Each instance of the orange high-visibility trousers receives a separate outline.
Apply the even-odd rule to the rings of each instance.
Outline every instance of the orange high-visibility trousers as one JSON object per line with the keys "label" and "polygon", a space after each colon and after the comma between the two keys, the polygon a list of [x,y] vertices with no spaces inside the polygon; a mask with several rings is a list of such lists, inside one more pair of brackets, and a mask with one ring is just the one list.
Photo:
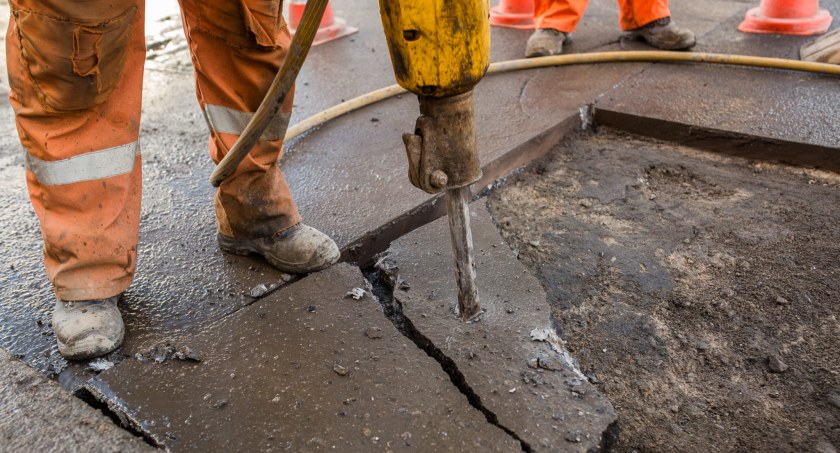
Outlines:
{"label": "orange high-visibility trousers", "polygon": [[[10,100],[15,112],[18,132],[25,149],[26,177],[32,205],[38,216],[44,243],[45,269],[58,297],[64,300],[98,299],[118,295],[130,285],[135,271],[140,213],[141,163],[139,140],[142,80],[145,57],[144,28],[144,0],[90,0],[82,2],[55,0],[11,0],[12,17],[7,33],[7,60],[11,90]],[[183,21],[195,69],[197,98],[210,128],[209,153],[214,162],[218,162],[237,139],[258,106],[285,57],[291,39],[281,13],[281,2],[256,0],[224,1],[181,0]],[[291,115],[292,96],[288,98],[279,114],[241,166],[216,192],[214,203],[220,232],[232,237],[260,237],[272,235],[298,223],[300,218],[285,179],[277,165],[282,149],[281,131]]]}
{"label": "orange high-visibility trousers", "polygon": [[[585,10],[589,0],[534,0],[534,11],[535,25],[537,29],[550,28],[569,33],[575,30]],[[619,23],[622,30],[632,30],[643,26],[656,20],[671,16],[667,0],[617,0],[620,12]]]}

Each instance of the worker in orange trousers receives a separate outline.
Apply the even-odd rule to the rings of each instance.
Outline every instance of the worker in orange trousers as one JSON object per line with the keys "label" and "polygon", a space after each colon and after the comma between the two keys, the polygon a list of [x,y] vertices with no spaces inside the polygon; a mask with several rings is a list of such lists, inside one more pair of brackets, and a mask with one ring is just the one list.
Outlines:
{"label": "worker in orange trousers", "polygon": [[[694,33],[689,30],[677,27],[670,19],[670,12],[667,0],[618,0],[620,15],[619,21],[621,29],[628,32],[631,37],[644,40],[654,47],[665,50],[683,50],[692,47],[696,42]],[[530,37],[526,46],[526,57],[557,55],[562,53],[564,43],[576,28],[584,12],[589,0],[534,0],[534,14],[536,30]]]}
{"label": "worker in orange trousers", "polygon": [[[52,320],[60,353],[71,360],[103,355],[120,346],[125,328],[116,302],[131,283],[135,274],[141,199],[141,149],[139,143],[142,80],[145,57],[144,0],[95,0],[69,2],[60,0],[11,0],[12,17],[7,32],[7,60],[12,104],[20,139],[25,148],[26,178],[32,204],[40,221],[46,271],[57,295]],[[219,162],[250,120],[286,56],[291,39],[281,13],[281,2],[181,0],[183,22],[195,71],[197,97],[209,127],[209,152],[213,162]],[[240,254],[257,253],[282,271],[302,273],[321,269],[339,260],[339,248],[328,236],[302,223],[290,190],[277,164],[282,152],[283,132],[291,114],[292,95],[237,171],[221,185],[214,195],[219,244],[223,251]]]}

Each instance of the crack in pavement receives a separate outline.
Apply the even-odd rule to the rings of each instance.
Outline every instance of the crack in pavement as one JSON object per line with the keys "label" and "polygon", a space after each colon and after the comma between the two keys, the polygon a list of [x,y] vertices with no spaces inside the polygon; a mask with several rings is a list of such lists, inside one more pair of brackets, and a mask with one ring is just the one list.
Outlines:
{"label": "crack in pavement", "polygon": [[520,88],[519,93],[517,97],[517,109],[520,113],[524,113],[523,103],[523,99],[525,96],[525,92],[529,84],[535,79],[539,76],[539,73],[535,73],[528,77],[524,82]]}
{"label": "crack in pavement", "polygon": [[466,397],[471,406],[483,414],[487,422],[503,431],[520,444],[522,451],[529,453],[534,451],[530,444],[525,441],[512,430],[500,423],[497,415],[483,404],[480,397],[471,387],[455,362],[415,327],[410,319],[404,315],[401,304],[393,296],[394,289],[398,284],[398,277],[390,272],[380,263],[378,267],[376,265],[360,269],[364,276],[372,284],[372,292],[382,307],[385,316],[401,334],[411,341],[420,349],[439,364],[457,390]]}
{"label": "crack in pavement", "polygon": [[112,392],[107,385],[95,376],[87,381],[85,386],[78,389],[73,395],[92,408],[98,410],[111,420],[116,426],[136,437],[141,438],[144,442],[158,450],[166,447],[147,430],[143,426],[130,412],[126,403]]}

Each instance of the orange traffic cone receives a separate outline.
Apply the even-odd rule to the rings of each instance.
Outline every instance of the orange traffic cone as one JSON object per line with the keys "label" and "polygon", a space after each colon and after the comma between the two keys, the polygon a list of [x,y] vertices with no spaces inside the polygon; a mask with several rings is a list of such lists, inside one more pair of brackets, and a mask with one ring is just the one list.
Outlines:
{"label": "orange traffic cone", "polygon": [[491,25],[519,29],[534,29],[535,27],[533,20],[534,10],[534,5],[533,0],[501,0],[498,6],[491,8],[490,13],[490,21]]}
{"label": "orange traffic cone", "polygon": [[819,9],[819,0],[761,0],[760,6],[749,10],[746,15],[745,20],[737,27],[741,32],[799,35],[814,35],[826,32],[832,22],[832,18],[826,9]]}
{"label": "orange traffic cone", "polygon": [[[345,20],[334,16],[330,1],[327,5],[322,19],[312,45],[314,46],[358,32],[357,28],[347,26]],[[291,33],[294,34],[300,22],[306,4],[306,0],[293,0],[289,5],[289,28]]]}

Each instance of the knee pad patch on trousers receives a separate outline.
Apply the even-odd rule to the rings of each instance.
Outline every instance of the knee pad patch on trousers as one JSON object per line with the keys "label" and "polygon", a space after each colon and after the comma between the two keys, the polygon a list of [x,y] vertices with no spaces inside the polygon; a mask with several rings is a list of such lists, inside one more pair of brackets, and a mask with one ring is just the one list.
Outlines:
{"label": "knee pad patch on trousers", "polygon": [[116,16],[108,18],[86,19],[57,17],[38,11],[13,7],[12,13],[14,17],[23,60],[23,66],[31,78],[34,90],[45,109],[53,111],[68,111],[88,109],[106,101],[119,79],[125,63],[131,31],[137,11],[135,2],[123,0],[126,8]]}
{"label": "knee pad patch on trousers", "polygon": [[287,26],[282,15],[282,0],[233,0],[229,1],[197,1],[198,19],[196,28],[210,35],[222,40],[229,45],[236,48],[277,48],[281,42],[281,34]]}

